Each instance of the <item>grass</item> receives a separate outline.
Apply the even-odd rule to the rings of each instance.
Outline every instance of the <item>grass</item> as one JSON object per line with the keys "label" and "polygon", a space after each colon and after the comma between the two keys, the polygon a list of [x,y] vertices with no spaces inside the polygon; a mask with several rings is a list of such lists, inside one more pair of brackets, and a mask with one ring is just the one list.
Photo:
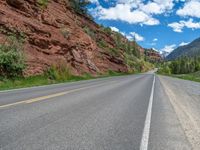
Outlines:
{"label": "grass", "polygon": [[188,74],[177,74],[179,75],[171,74],[172,75],[166,74],[161,74],[164,75],[169,76],[182,79],[187,80],[198,82],[200,82],[200,71],[197,72]]}
{"label": "grass", "polygon": [[189,80],[193,81],[200,82],[200,71],[197,71],[199,72],[188,74],[174,75],[172,76],[182,79]]}
{"label": "grass", "polygon": [[37,86],[47,85],[60,83],[64,83],[77,81],[93,79],[99,78],[103,78],[113,76],[129,75],[131,73],[120,73],[112,71],[107,71],[109,72],[103,75],[100,75],[95,77],[87,73],[86,73],[82,76],[72,76],[69,78],[64,80],[60,80],[50,79],[45,75],[35,76],[24,78],[21,77],[12,79],[6,79],[0,78],[0,90],[7,90],[12,89],[23,88]]}

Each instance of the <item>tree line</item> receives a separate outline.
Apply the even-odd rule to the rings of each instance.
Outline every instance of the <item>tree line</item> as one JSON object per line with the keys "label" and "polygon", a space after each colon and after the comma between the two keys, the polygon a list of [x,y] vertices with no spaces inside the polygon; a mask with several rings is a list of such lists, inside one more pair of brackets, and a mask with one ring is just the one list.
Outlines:
{"label": "tree line", "polygon": [[189,57],[185,56],[180,58],[179,58],[173,61],[167,62],[163,62],[159,68],[160,68],[159,71],[160,73],[171,74],[184,74],[193,73],[199,71],[200,71],[200,56],[193,57]]}

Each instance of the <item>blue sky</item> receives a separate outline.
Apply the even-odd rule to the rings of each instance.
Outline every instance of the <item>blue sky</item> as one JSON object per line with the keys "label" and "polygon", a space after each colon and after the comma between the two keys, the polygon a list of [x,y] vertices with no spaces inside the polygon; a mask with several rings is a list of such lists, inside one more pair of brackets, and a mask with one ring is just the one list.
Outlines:
{"label": "blue sky", "polygon": [[96,22],[105,26],[110,27],[115,31],[120,32],[126,36],[131,40],[135,37],[137,41],[142,47],[147,48],[154,48],[158,50],[163,51],[171,52],[175,48],[180,45],[184,45],[192,41],[200,36],[200,0],[89,0],[93,3],[89,7],[89,11],[94,18]]}

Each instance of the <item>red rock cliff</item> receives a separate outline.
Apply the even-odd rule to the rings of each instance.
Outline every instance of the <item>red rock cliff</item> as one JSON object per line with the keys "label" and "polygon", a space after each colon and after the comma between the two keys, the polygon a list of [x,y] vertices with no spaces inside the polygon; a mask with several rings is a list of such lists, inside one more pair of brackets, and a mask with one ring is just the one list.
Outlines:
{"label": "red rock cliff", "polygon": [[[109,70],[128,72],[127,67],[124,62],[123,49],[119,56],[115,57],[105,50],[97,46],[97,41],[103,39],[108,45],[108,47],[112,48],[116,45],[112,36],[102,31],[101,27],[99,26],[88,18],[77,14],[73,12],[69,5],[69,2],[61,0],[53,0],[49,1],[47,8],[43,9],[38,6],[36,0],[0,0],[0,43],[4,42],[9,31],[18,34],[23,33],[26,37],[24,45],[24,52],[26,56],[27,68],[25,72],[26,75],[33,75],[40,74],[50,66],[57,63],[66,63],[71,69],[73,73],[78,75],[86,72],[94,74],[99,73],[103,73]],[[88,27],[97,35],[94,39],[85,32],[84,31],[84,27]]]}

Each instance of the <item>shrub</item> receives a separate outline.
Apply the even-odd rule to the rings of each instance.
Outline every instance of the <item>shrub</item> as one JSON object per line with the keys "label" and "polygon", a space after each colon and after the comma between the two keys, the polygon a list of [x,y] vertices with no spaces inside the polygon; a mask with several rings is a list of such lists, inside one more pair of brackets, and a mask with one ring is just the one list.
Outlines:
{"label": "shrub", "polygon": [[49,0],[37,0],[38,6],[39,4],[41,8],[46,8],[48,4]]}
{"label": "shrub", "polygon": [[110,53],[114,56],[118,56],[119,54],[119,52],[120,50],[116,48],[109,48]]}
{"label": "shrub", "polygon": [[85,33],[89,35],[91,38],[95,39],[96,36],[94,31],[89,28],[90,27],[85,26],[83,29]]}
{"label": "shrub", "polygon": [[52,80],[61,81],[65,81],[69,80],[72,76],[72,75],[69,68],[65,65],[64,64],[60,64],[58,65],[53,65],[45,72],[47,73],[45,73],[48,78]]}
{"label": "shrub", "polygon": [[87,8],[86,7],[90,4],[89,0],[70,0],[70,4],[71,6],[74,10],[76,12],[80,14],[87,14]]}
{"label": "shrub", "polygon": [[107,43],[103,40],[99,40],[97,43],[98,47],[103,48],[107,48]]}
{"label": "shrub", "polygon": [[111,33],[112,35],[112,31],[110,27],[102,27],[104,32],[110,35]]}
{"label": "shrub", "polygon": [[25,68],[25,61],[24,56],[22,50],[22,46],[20,42],[14,37],[10,37],[9,42],[8,44],[0,44],[0,75],[4,77],[9,77],[7,78],[22,76],[23,71]]}
{"label": "shrub", "polygon": [[2,45],[0,45],[0,74],[5,77],[12,77],[21,76],[24,68],[25,67],[24,62],[23,56],[21,52],[14,47],[10,46]]}

